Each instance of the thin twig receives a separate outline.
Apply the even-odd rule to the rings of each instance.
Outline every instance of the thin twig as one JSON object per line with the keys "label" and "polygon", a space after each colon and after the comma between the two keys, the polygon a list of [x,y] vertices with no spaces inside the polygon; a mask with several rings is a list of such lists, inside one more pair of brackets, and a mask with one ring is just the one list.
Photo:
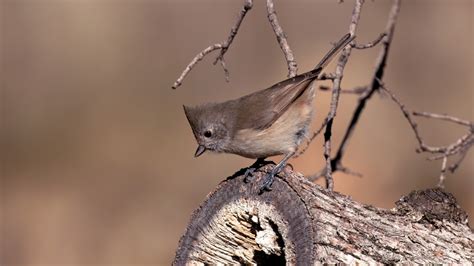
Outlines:
{"label": "thin twig", "polygon": [[381,88],[387,93],[388,93],[391,98],[399,107],[405,117],[409,123],[415,135],[415,137],[420,147],[420,152],[427,149],[427,147],[424,143],[418,131],[418,126],[412,119],[410,113],[407,109],[404,104],[402,104],[400,100],[395,96],[395,94],[385,87],[383,83],[380,83],[380,88]]}
{"label": "thin twig", "polygon": [[[358,122],[367,102],[379,88],[379,81],[383,76],[390,47],[393,37],[398,14],[399,13],[401,1],[399,0],[395,0],[390,12],[385,31],[381,36],[383,35],[382,42],[383,46],[377,58],[375,70],[369,89],[364,92],[359,99],[351,120],[335,156],[329,165],[333,172],[341,170],[337,168],[342,165],[342,159],[346,148]],[[313,181],[321,176],[314,175],[310,177]],[[326,163],[326,169],[328,166]]]}
{"label": "thin twig", "polygon": [[382,41],[382,39],[386,36],[386,32],[382,32],[374,41],[362,45],[355,43],[351,46],[356,49],[366,49],[371,48],[375,46]]}
{"label": "thin twig", "polygon": [[[309,137],[307,137],[307,142],[309,142],[322,132],[322,131],[325,127],[328,121],[327,119],[324,119],[323,123],[321,125],[318,130],[317,130]],[[310,145],[306,145],[303,149],[299,151],[295,154],[294,158],[296,158],[303,154],[309,146]]]}
{"label": "thin twig", "polygon": [[[327,124],[328,121],[326,117],[323,121],[318,130],[317,130],[310,135],[307,139],[306,145],[300,150],[299,150],[295,156],[295,158],[299,157],[301,155],[309,148],[309,144],[318,136]],[[340,93],[345,94],[363,94],[367,92],[368,88],[367,86],[359,86],[361,87],[356,87],[352,89],[340,89]],[[321,85],[320,84],[319,89],[323,91],[328,91],[333,89],[327,86]],[[335,75],[331,74],[332,75],[332,79],[335,79]],[[316,174],[313,174],[313,176],[318,176],[317,172]]]}
{"label": "thin twig", "polygon": [[253,4],[253,0],[246,0],[242,9],[241,10],[237,20],[235,24],[231,29],[230,33],[227,40],[223,43],[222,44],[222,48],[219,54],[216,58],[213,64],[216,65],[217,62],[220,61],[225,73],[225,77],[227,82],[229,81],[229,72],[225,64],[224,55],[227,51],[233,40],[237,34],[239,28],[247,12],[252,8]]}
{"label": "thin twig", "polygon": [[171,88],[175,89],[181,85],[183,80],[196,64],[200,61],[208,54],[214,51],[222,48],[222,44],[215,44],[206,48],[196,55],[193,59],[187,66],[180,76],[175,82]]}
{"label": "thin twig", "polygon": [[474,142],[474,136],[471,131],[456,140],[455,142],[447,146],[437,147],[430,150],[426,150],[426,152],[437,153],[443,153],[440,155],[435,155],[428,158],[428,160],[437,160],[441,159],[444,155],[448,155],[449,156],[461,153],[464,149],[471,146]]}
{"label": "thin twig", "polygon": [[448,156],[444,154],[441,169],[441,171],[438,184],[437,186],[441,188],[444,188],[444,181],[446,177],[445,176],[446,169]]}
{"label": "thin twig", "polygon": [[273,0],[267,0],[266,4],[267,6],[267,10],[268,18],[276,37],[281,49],[284,54],[288,67],[288,77],[290,78],[296,76],[298,68],[297,69],[297,64],[292,51],[288,43],[286,36],[281,27],[278,21],[276,13],[274,6]]}
{"label": "thin twig", "polygon": [[[441,154],[452,155],[458,153],[460,148],[466,146],[472,145],[473,140],[473,136],[472,123],[469,124],[470,132],[464,135],[451,144],[447,146],[434,147],[426,144],[423,140],[418,130],[417,124],[415,123],[408,110],[395,95],[394,93],[385,86],[383,82],[380,81],[380,88],[384,90],[399,107],[410,125],[415,135],[417,141],[419,145],[418,152],[427,152],[435,154]],[[432,157],[433,160],[442,158],[442,156]]]}
{"label": "thin twig", "polygon": [[217,43],[209,46],[196,55],[193,59],[187,66],[179,77],[175,82],[171,88],[175,89],[180,86],[187,75],[194,67],[197,63],[203,59],[206,55],[216,50],[220,49],[221,51],[215,60],[214,65],[219,61],[220,61],[223,68],[226,80],[227,82],[229,79],[229,72],[226,66],[224,59],[224,55],[227,51],[236,35],[244,18],[248,11],[252,8],[253,4],[253,0],[245,0],[244,6],[240,12],[238,17],[234,25],[231,29],[231,31],[227,40],[221,43]]}
{"label": "thin twig", "polygon": [[471,125],[471,123],[469,121],[460,119],[455,117],[444,114],[437,114],[425,112],[420,112],[414,111],[412,115],[425,117],[429,118],[433,118],[448,121],[456,123],[462,125],[470,127]]}
{"label": "thin twig", "polygon": [[408,110],[395,95],[392,91],[387,88],[380,80],[380,88],[386,92],[390,97],[399,107],[412,129],[419,145],[418,151],[436,154],[428,159],[435,160],[443,159],[439,178],[438,187],[443,187],[446,173],[448,157],[459,154],[461,156],[456,162],[448,168],[452,173],[456,170],[468,151],[474,144],[474,123],[447,115],[442,115],[423,112],[411,112],[414,114],[422,114],[422,116],[429,118],[434,118],[452,122],[465,126],[469,128],[469,132],[447,146],[439,146],[441,147],[430,146],[425,143],[420,134],[417,126]]}
{"label": "thin twig", "polygon": [[[345,89],[341,88],[340,93],[347,94],[353,94],[360,95],[365,93],[369,90],[368,86],[358,86],[360,87],[355,87],[351,89]],[[324,91],[330,91],[332,88],[328,86],[323,85],[319,85],[319,90]]]}
{"label": "thin twig", "polygon": [[449,166],[449,171],[452,173],[454,173],[462,162],[466,156],[468,152],[469,148],[464,148],[463,151],[460,152],[460,156],[456,162]]}
{"label": "thin twig", "polygon": [[[307,139],[306,145],[300,150],[298,151],[294,157],[296,158],[302,155],[309,148],[309,144],[321,133],[322,129],[324,129],[328,122],[327,117],[323,120],[323,121],[319,128],[310,135]],[[340,89],[340,93],[343,94],[354,94],[359,95],[367,93],[368,89],[369,89],[368,86],[361,86],[351,89]],[[333,89],[327,86],[321,85],[320,84],[319,89],[323,91],[328,91]],[[321,171],[312,175],[315,178],[322,176],[320,174],[324,172],[321,169]],[[337,166],[336,169],[338,169],[339,170]]]}
{"label": "thin twig", "polygon": [[[352,47],[348,44],[343,50],[339,58],[336,68],[335,74],[335,78],[333,81],[332,97],[331,98],[330,109],[327,116],[325,120],[326,125],[325,127],[326,129],[324,135],[325,142],[324,145],[324,157],[326,161],[326,171],[325,169],[326,186],[329,190],[333,190],[334,184],[332,176],[331,155],[331,145],[332,125],[337,112],[337,109],[339,100],[341,85],[340,86],[343,76],[343,72],[346,64],[350,55]],[[356,0],[355,6],[352,13],[351,22],[349,26],[349,33],[354,37],[356,30],[360,17],[362,6],[365,0]],[[314,176],[310,176],[309,179],[314,180]]]}

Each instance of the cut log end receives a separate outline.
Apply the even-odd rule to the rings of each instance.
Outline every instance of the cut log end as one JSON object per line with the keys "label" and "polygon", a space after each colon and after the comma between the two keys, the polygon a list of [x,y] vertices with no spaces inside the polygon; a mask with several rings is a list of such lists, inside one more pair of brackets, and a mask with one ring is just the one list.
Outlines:
{"label": "cut log end", "polygon": [[337,263],[398,263],[402,262],[429,263],[458,263],[469,262],[473,257],[474,236],[467,223],[467,214],[457,205],[453,195],[438,189],[432,189],[413,192],[398,201],[395,209],[385,210],[358,203],[345,196],[324,189],[308,181],[301,175],[286,168],[275,181],[271,191],[259,194],[264,175],[273,167],[267,164],[254,174],[255,178],[251,183],[244,183],[241,171],[223,181],[207,198],[193,214],[184,235],[180,240],[174,263],[176,265],[253,264],[283,265],[287,264],[310,265],[318,262]]}
{"label": "cut log end", "polygon": [[[313,260],[313,249],[312,228],[309,214],[297,193],[278,178],[272,186],[272,191],[259,195],[259,191],[265,171],[259,171],[254,174],[255,179],[250,183],[245,183],[240,171],[220,184],[214,192],[210,194],[200,208],[194,212],[185,234],[181,239],[174,263],[178,265],[187,264],[214,264],[218,263],[227,264],[249,264],[254,263],[261,264],[270,263],[274,265],[280,265],[288,263],[308,263]],[[269,170],[268,166],[261,170]]]}

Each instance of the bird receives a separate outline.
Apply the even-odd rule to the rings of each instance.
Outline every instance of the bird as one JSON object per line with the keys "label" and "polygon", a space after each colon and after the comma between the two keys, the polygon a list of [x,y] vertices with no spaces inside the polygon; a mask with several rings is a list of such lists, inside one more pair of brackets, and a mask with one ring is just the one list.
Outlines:
{"label": "bird", "polygon": [[229,153],[258,160],[248,168],[245,174],[246,182],[258,166],[265,163],[265,158],[277,155],[283,155],[283,159],[273,167],[264,179],[260,192],[271,190],[274,178],[285,166],[290,158],[295,155],[298,147],[306,136],[313,117],[313,102],[315,95],[314,81],[319,77],[322,71],[338,52],[351,42],[356,37],[348,33],[341,38],[326,54],[316,66],[315,68],[305,73],[287,79],[277,83],[270,87],[238,98],[218,103],[208,103],[192,107],[183,105],[184,111],[198,145],[195,154],[195,158],[207,151],[219,153]]}

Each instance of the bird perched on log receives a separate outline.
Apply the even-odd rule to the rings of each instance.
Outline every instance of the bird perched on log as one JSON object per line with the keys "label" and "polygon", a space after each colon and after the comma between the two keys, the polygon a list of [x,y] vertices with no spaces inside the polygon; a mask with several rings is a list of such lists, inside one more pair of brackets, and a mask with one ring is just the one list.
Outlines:
{"label": "bird perched on log", "polygon": [[276,174],[280,172],[289,160],[296,152],[298,147],[305,136],[313,117],[313,101],[315,94],[313,83],[319,76],[324,68],[340,50],[350,43],[356,37],[346,33],[312,70],[280,82],[270,87],[239,98],[219,103],[210,103],[194,107],[183,106],[187,118],[189,122],[198,145],[195,155],[196,158],[206,151],[222,153],[230,153],[257,160],[248,170],[245,175],[246,179],[255,170],[257,166],[263,163],[265,158],[276,155],[284,155],[283,159],[268,173],[261,188],[261,193],[265,190],[270,190]]}

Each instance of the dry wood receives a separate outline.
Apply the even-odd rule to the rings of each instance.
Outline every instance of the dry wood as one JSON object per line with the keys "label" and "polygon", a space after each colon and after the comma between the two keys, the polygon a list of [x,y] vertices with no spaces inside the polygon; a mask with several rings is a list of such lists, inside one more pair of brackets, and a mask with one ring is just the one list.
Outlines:
{"label": "dry wood", "polygon": [[180,240],[174,263],[175,265],[236,264],[286,264],[309,265],[322,262],[327,263],[417,263],[470,264],[474,258],[473,253],[474,235],[468,224],[466,213],[458,206],[453,196],[439,188],[413,192],[398,201],[395,208],[390,210],[381,209],[356,202],[348,197],[322,188],[310,182],[287,167],[274,182],[272,191],[258,195],[263,174],[271,169],[272,165],[267,165],[257,171],[253,183],[243,183],[242,170],[222,182],[194,213],[184,235]]}

